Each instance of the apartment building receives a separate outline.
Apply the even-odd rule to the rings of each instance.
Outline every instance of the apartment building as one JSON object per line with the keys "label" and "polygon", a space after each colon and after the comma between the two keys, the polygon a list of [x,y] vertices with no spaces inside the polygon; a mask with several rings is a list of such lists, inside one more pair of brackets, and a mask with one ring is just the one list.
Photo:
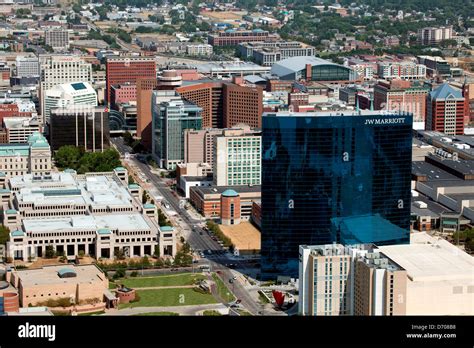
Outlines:
{"label": "apartment building", "polygon": [[56,29],[50,29],[45,31],[45,44],[51,47],[55,50],[66,50],[69,48],[70,44],[69,45],[70,36],[69,31],[66,29],[58,29],[54,28]]}
{"label": "apartment building", "polygon": [[387,79],[402,79],[413,80],[422,79],[426,78],[427,69],[425,65],[421,64],[417,64],[412,62],[382,62],[384,61],[378,63],[378,69],[377,73],[380,78]]}
{"label": "apartment building", "polygon": [[441,27],[427,27],[419,29],[417,35],[417,43],[421,45],[426,45],[426,46],[438,44],[442,41],[449,40],[453,39],[453,26],[443,26]]}
{"label": "apartment building", "polygon": [[209,44],[188,44],[190,45],[186,45],[186,54],[190,56],[201,56],[208,57],[212,55],[213,53],[213,46]]}

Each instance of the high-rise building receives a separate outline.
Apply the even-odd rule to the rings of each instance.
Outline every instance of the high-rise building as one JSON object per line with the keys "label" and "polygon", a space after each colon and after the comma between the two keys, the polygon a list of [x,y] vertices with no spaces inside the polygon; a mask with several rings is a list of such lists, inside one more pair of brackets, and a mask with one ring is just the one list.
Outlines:
{"label": "high-rise building", "polygon": [[110,135],[109,124],[109,117],[105,107],[70,106],[63,108],[55,108],[51,110],[50,123],[50,137],[51,147],[56,150],[65,145],[71,145],[84,148],[87,151],[103,151],[109,148]]}
{"label": "high-rise building", "polygon": [[474,315],[474,287],[472,270],[474,266],[474,258],[451,243],[441,238],[431,236],[423,231],[410,234],[410,244],[379,246],[367,244],[345,246],[337,244],[310,246],[302,245],[299,250],[299,315],[359,315],[363,316],[386,315]]}
{"label": "high-rise building", "polygon": [[111,95],[110,104],[112,108],[117,109],[119,104],[124,104],[131,103],[135,104],[137,100],[137,89],[135,84],[129,83],[124,83],[111,86]]}
{"label": "high-rise building", "polygon": [[161,168],[174,169],[176,165],[184,162],[184,129],[200,129],[202,121],[201,113],[202,109],[196,105],[181,99],[181,98],[168,101],[159,101],[159,95],[160,91],[154,91],[152,102],[152,153]]}
{"label": "high-rise building", "polygon": [[156,78],[156,62],[154,57],[115,57],[111,56],[106,58],[106,100],[110,105],[111,95],[111,86],[117,84],[125,83],[127,82],[136,84],[138,78]]}
{"label": "high-rise building", "polygon": [[57,50],[67,50],[69,47],[69,32],[67,29],[63,29],[59,28],[60,29],[50,29],[45,31],[45,44]]}
{"label": "high-rise building", "polygon": [[83,82],[92,83],[92,68],[91,64],[84,61],[79,57],[70,55],[45,55],[39,57],[40,61],[41,75],[40,97],[43,120],[43,122],[47,122],[44,116],[44,109],[45,105],[44,101],[45,91],[51,89],[57,85],[66,83]]}
{"label": "high-rise building", "polygon": [[261,181],[261,133],[251,133],[249,129],[229,129],[223,131],[222,134],[214,136],[213,157],[213,181],[216,186],[255,185],[260,185]]}
{"label": "high-rise building", "polygon": [[44,104],[44,116],[46,120],[49,120],[51,109],[60,107],[61,108],[74,105],[77,106],[81,105],[93,107],[98,106],[97,94],[90,84],[86,82],[78,82],[74,83],[69,83],[57,85],[50,89],[45,91]]}
{"label": "high-rise building", "polygon": [[442,27],[427,27],[419,29],[417,35],[417,40],[418,44],[423,45],[434,45],[439,43],[444,40],[451,40],[453,37],[453,26],[444,26]]}
{"label": "high-rise building", "polygon": [[151,150],[152,144],[152,129],[151,131],[152,120],[151,103],[153,90],[156,88],[158,82],[156,78],[137,78],[136,84],[137,104],[137,137],[141,138],[144,147]]}
{"label": "high-rise building", "polygon": [[261,87],[242,85],[234,83],[218,81],[214,82],[202,82],[196,81],[194,83],[179,87],[175,90],[185,99],[194,103],[202,108],[203,128],[230,128],[238,124],[245,124],[254,128],[261,128],[261,115],[263,111],[263,91]]}
{"label": "high-rise building", "polygon": [[383,255],[381,255],[373,245],[364,245],[344,246],[340,244],[331,244],[327,245],[309,246],[304,245],[300,246],[299,281],[299,315],[325,316],[360,315],[404,315],[406,311],[406,294],[407,272],[397,264]]}
{"label": "high-rise building", "polygon": [[193,129],[185,130],[184,136],[185,154],[185,163],[207,163],[212,167],[213,163],[214,145],[214,136],[222,134],[223,130],[221,129],[217,129],[207,128],[209,129],[195,130]]}
{"label": "high-rise building", "polygon": [[465,105],[466,101],[462,94],[462,91],[454,88],[448,84],[444,83],[429,93],[427,98],[426,125],[426,130],[432,130],[441,132],[450,135],[460,135],[464,134],[464,119],[466,115],[466,109]]}
{"label": "high-rise building", "polygon": [[16,57],[16,76],[19,77],[26,77],[39,76],[40,74],[39,60],[38,57],[34,56],[20,56]]}
{"label": "high-rise building", "polygon": [[262,154],[262,276],[269,278],[278,275],[298,276],[298,245],[311,245],[338,242],[344,244],[372,243],[393,244],[408,242],[410,226],[410,190],[412,139],[412,114],[367,111],[357,113],[337,112],[331,113],[265,113],[263,117]]}
{"label": "high-rise building", "polygon": [[379,81],[374,87],[374,106],[375,110],[402,111],[413,113],[414,117],[414,121],[425,121],[426,115],[426,98],[429,92],[429,88],[421,85],[402,80],[394,80],[390,81]]}

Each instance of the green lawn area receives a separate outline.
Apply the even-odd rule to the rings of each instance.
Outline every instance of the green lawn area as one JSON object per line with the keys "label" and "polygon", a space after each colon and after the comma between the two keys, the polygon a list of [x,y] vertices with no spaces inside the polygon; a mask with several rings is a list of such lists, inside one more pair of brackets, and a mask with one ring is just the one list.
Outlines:
{"label": "green lawn area", "polygon": [[225,301],[228,302],[234,301],[235,299],[234,295],[232,294],[221,279],[216,275],[218,274],[212,274],[213,279],[216,283],[217,289],[221,298]]}
{"label": "green lawn area", "polygon": [[193,285],[195,280],[204,279],[204,275],[200,274],[186,273],[181,274],[146,277],[126,278],[118,281],[128,287],[134,288],[151,287],[172,286],[176,286]]}
{"label": "green lawn area", "polygon": [[252,314],[245,310],[239,309],[237,309],[237,312],[242,316],[252,316]]}
{"label": "green lawn area", "polygon": [[172,289],[142,290],[137,290],[138,295],[140,296],[140,300],[137,302],[125,304],[120,304],[118,308],[137,307],[150,307],[157,306],[157,307],[172,306],[193,305],[218,303],[211,294],[203,294],[195,291],[191,288],[170,288]]}
{"label": "green lawn area", "polygon": [[117,288],[117,285],[115,283],[109,282],[109,289],[113,289]]}
{"label": "green lawn area", "polygon": [[133,315],[134,316],[179,316],[179,313],[171,312],[150,312],[148,313],[144,313]]}

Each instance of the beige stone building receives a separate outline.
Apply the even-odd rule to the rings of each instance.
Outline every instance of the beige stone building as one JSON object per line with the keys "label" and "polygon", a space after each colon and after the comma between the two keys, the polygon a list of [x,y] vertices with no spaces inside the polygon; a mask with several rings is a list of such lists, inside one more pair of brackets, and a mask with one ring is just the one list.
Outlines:
{"label": "beige stone building", "polygon": [[94,265],[82,265],[78,266],[70,265],[61,265],[59,266],[46,266],[40,269],[22,270],[13,271],[11,277],[10,281],[14,287],[18,290],[19,295],[20,307],[37,306],[51,299],[56,299],[66,298],[70,299],[72,303],[79,304],[83,304],[86,300],[100,302],[104,302],[104,292],[108,292],[108,280],[105,274],[98,268]]}

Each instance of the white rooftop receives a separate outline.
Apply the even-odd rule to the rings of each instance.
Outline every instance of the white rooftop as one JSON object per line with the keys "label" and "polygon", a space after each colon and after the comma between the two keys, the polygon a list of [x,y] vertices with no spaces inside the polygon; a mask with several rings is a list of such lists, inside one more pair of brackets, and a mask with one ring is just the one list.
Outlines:
{"label": "white rooftop", "polygon": [[88,230],[92,231],[96,231],[100,229],[106,229],[124,231],[134,231],[149,230],[151,229],[141,213],[127,213],[100,215],[78,215],[70,217],[38,218],[23,218],[23,228],[25,232],[37,233],[48,232],[68,232]]}
{"label": "white rooftop", "polygon": [[407,271],[408,278],[414,281],[447,281],[457,279],[469,279],[474,283],[474,258],[442,238],[434,238],[423,232],[411,234],[411,243],[404,245],[395,245],[378,247],[379,251],[395,262]]}

